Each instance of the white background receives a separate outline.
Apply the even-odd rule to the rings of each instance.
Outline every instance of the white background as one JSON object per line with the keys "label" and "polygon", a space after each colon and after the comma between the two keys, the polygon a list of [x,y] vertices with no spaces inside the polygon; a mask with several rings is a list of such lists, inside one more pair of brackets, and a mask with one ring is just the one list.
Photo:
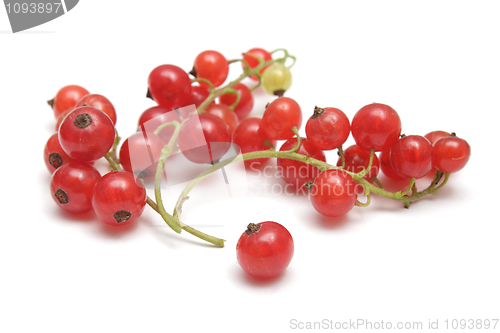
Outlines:
{"label": "white background", "polygon": [[[494,1],[363,1],[253,2],[217,1],[145,1],[129,2],[84,0],[63,17],[25,32],[12,35],[5,10],[0,8],[0,96],[3,189],[0,237],[0,332],[162,332],[166,331],[279,332],[292,330],[291,321],[303,322],[365,320],[375,323],[420,322],[437,321],[443,331],[446,319],[500,319],[498,255],[500,251],[497,199],[497,138],[500,84],[499,3]],[[172,63],[189,70],[198,52],[214,48],[231,60],[254,46],[267,49],[286,48],[297,57],[292,88],[286,93],[300,104],[306,121],[315,105],[338,107],[351,118],[360,107],[373,102],[389,104],[400,113],[405,134],[424,134],[433,130],[453,131],[470,142],[473,156],[465,169],[453,176],[442,192],[415,203],[410,209],[376,196],[368,208],[354,208],[346,217],[331,221],[316,213],[305,196],[293,197],[266,192],[229,198],[219,178],[193,191],[184,207],[183,220],[201,230],[228,240],[224,249],[214,248],[185,233],[175,235],[149,207],[136,224],[120,229],[103,226],[91,213],[74,219],[60,211],[49,196],[49,175],[42,161],[43,146],[54,130],[54,118],[46,103],[63,85],[78,84],[110,98],[118,112],[117,131],[124,137],[134,132],[139,114],[153,103],[144,97],[148,73],[159,64]],[[264,283],[248,278],[236,262],[235,244],[248,223],[273,220],[286,226],[295,239],[295,255],[289,268],[279,279]],[[265,102],[274,99],[259,92],[252,115],[261,116]],[[240,73],[239,64],[230,67],[232,77]],[[280,180],[264,179],[262,184],[280,184]],[[172,209],[173,197],[167,197],[167,206]],[[334,151],[326,157],[335,163]]]}

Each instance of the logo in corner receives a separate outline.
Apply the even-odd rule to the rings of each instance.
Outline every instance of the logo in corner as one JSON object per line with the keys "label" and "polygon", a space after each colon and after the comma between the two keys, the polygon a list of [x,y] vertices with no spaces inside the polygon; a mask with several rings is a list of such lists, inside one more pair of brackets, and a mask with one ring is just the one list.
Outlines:
{"label": "logo in corner", "polygon": [[4,0],[4,3],[13,33],[19,32],[25,30],[38,26],[57,18],[68,12],[76,6],[79,0]]}

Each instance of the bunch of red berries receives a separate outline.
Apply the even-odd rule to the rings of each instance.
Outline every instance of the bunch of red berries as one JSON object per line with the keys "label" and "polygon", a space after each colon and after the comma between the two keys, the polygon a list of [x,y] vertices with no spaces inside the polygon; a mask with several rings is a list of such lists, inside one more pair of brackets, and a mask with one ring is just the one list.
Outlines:
{"label": "bunch of red berries", "polygon": [[[280,177],[295,190],[309,189],[311,203],[320,214],[332,217],[344,215],[356,205],[367,206],[372,193],[401,201],[408,207],[411,202],[444,186],[450,174],[464,167],[470,157],[470,148],[466,141],[446,132],[432,132],[424,137],[416,135],[401,136],[401,121],[395,110],[384,104],[373,103],[360,109],[350,123],[348,117],[338,108],[315,108],[305,127],[306,137],[300,137],[298,132],[302,123],[302,109],[294,99],[282,96],[293,83],[290,68],[296,59],[283,49],[270,52],[257,48],[244,53],[242,59],[228,60],[217,51],[204,51],[196,57],[190,74],[175,65],[159,65],[149,74],[147,96],[158,104],[140,114],[137,132],[128,137],[118,149],[120,139],[115,129],[116,113],[110,101],[102,95],[92,94],[80,86],[68,86],[61,89],[50,102],[57,120],[57,133],[50,138],[45,148],[46,167],[53,173],[50,186],[53,199],[64,210],[75,213],[93,211],[105,224],[120,225],[130,223],[141,215],[146,204],[159,213],[167,224],[176,232],[186,231],[217,246],[223,247],[224,240],[202,233],[180,221],[181,208],[190,190],[205,177],[228,164],[243,160],[246,168],[259,168],[271,158],[276,158]],[[245,272],[258,277],[274,277],[287,267],[293,254],[293,241],[287,230],[276,222],[250,224],[237,245],[238,259]],[[165,161],[178,149],[189,162],[211,165],[203,173],[192,179],[180,196],[171,215],[166,211],[161,198],[160,184],[164,176]],[[254,105],[253,91],[261,85],[265,91],[278,97],[266,106],[261,118],[247,118]],[[407,189],[393,193],[386,191],[377,177],[380,168],[389,178],[410,180]],[[230,63],[241,62],[244,73],[226,85]],[[102,177],[92,164],[104,156],[113,170]],[[429,187],[422,191],[417,190],[415,180],[433,172],[434,178]],[[338,149],[339,159],[333,164],[327,163],[324,151]],[[240,158],[225,158],[232,144],[239,148]],[[147,181],[154,184],[155,200],[148,197],[144,185]],[[357,145],[342,148],[351,132]],[[256,81],[252,88],[240,82],[247,76]],[[362,193],[367,197],[367,203],[361,203],[357,197]],[[285,54],[280,58],[272,58],[278,51]],[[277,151],[277,141],[285,141]],[[285,65],[288,60],[293,60],[290,66]]]}

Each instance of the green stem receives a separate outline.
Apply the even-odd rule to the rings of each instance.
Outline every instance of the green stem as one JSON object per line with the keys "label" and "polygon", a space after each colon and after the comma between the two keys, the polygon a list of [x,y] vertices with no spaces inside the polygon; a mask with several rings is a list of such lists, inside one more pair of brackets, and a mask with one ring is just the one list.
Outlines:
{"label": "green stem", "polygon": [[[260,77],[259,71],[266,66],[272,64],[276,62],[281,62],[285,60],[289,57],[291,57],[285,49],[285,58],[274,59],[267,61],[260,62],[259,65],[253,68],[246,66],[242,74],[234,80],[228,83],[225,87],[211,91],[210,95],[203,101],[197,109],[197,113],[203,113],[205,109],[209,105],[218,97],[226,93],[231,89],[233,89],[235,85],[241,82],[244,78],[249,77],[253,75]],[[235,63],[235,60],[231,61]]]}

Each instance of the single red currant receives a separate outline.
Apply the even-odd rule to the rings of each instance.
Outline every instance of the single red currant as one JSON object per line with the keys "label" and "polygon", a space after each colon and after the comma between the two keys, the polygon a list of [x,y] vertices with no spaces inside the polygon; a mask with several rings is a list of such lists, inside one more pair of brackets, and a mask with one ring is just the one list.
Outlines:
{"label": "single red currant", "polygon": [[[188,101],[185,105],[190,105],[194,104],[197,109],[206,99],[210,94],[210,92],[208,88],[204,86],[194,85],[192,85],[191,89],[191,93]],[[184,118],[187,118],[188,115],[180,115]],[[215,104],[213,101],[211,104]]]}
{"label": "single red currant", "polygon": [[275,277],[283,273],[290,263],[292,259],[294,251],[294,244],[292,236],[286,228],[277,222],[267,221],[256,224],[250,223],[245,231],[240,237],[236,246],[237,258],[239,264],[246,273],[256,278],[263,279],[267,279]]}
{"label": "single red currant", "polygon": [[390,161],[390,156],[391,150],[389,149],[381,152],[380,156],[381,170],[384,174],[384,175],[393,180],[402,180],[406,179],[398,174],[393,168]]}
{"label": "single red currant", "polygon": [[[240,93],[240,99],[233,112],[237,115],[240,120],[244,119],[251,111],[253,107],[254,103],[253,95],[248,87],[244,84],[238,83],[232,88]],[[219,97],[220,103],[229,106],[233,105],[237,98],[237,94],[224,94]]]}
{"label": "single red currant", "polygon": [[150,181],[154,179],[158,161],[159,161],[162,149],[166,143],[159,137],[152,133],[147,133],[142,131],[132,135],[124,141],[120,149],[119,156],[120,162],[124,170],[134,173],[137,176],[145,181]]}
{"label": "single red currant", "polygon": [[[433,131],[426,134],[424,137],[428,139],[432,146],[437,140],[438,140],[444,137],[446,137],[450,135],[450,133],[444,131],[436,130],[438,131]],[[426,176],[430,178],[435,176],[435,170],[433,167],[431,170]]]}
{"label": "single red currant", "polygon": [[95,184],[101,177],[98,171],[89,164],[82,161],[72,161],[58,168],[53,174],[51,179],[50,188],[52,196],[57,205],[66,211],[74,213],[80,213],[87,212],[92,210],[92,196]]}
{"label": "single red currant", "polygon": [[86,89],[80,86],[76,85],[69,85],[60,89],[57,93],[55,97],[47,102],[52,108],[56,119],[66,110],[75,108],[76,103],[84,96],[90,93]]}
{"label": "single red currant", "polygon": [[[320,171],[316,166],[311,165],[298,161],[290,159],[281,159],[277,159],[277,165],[279,174],[284,181],[291,186],[292,190],[299,190],[306,182],[314,180],[319,175]],[[326,158],[324,152],[307,139],[305,138],[301,138],[301,143],[296,153],[313,158],[321,161],[326,162]],[[281,146],[280,151],[287,151],[293,148],[297,143],[297,138],[295,137],[288,140]]]}
{"label": "single red currant", "polygon": [[57,132],[59,129],[60,125],[64,119],[68,114],[74,110],[74,108],[70,108],[60,114],[57,118],[55,129]]}
{"label": "single red currant", "polygon": [[410,136],[405,136],[396,142],[391,149],[390,160],[394,171],[404,178],[416,178],[416,179],[424,177],[432,168],[431,152],[432,147],[429,141],[422,136],[416,135],[408,135]]}
{"label": "single red currant", "polygon": [[[370,155],[370,151],[363,149],[356,145],[353,145],[344,150],[345,170],[355,173],[359,173],[368,167],[369,163]],[[370,180],[378,175],[380,167],[380,162],[376,154],[374,154],[371,168],[369,172],[363,177],[367,180]],[[339,158],[336,166],[341,166],[343,161]]]}
{"label": "single red currant", "polygon": [[206,109],[206,113],[214,115],[218,117],[224,121],[228,127],[232,135],[238,125],[239,121],[238,117],[235,112],[229,108],[229,106],[222,104],[210,104]]}
{"label": "single red currant", "polygon": [[302,121],[302,113],[299,104],[293,99],[286,97],[279,97],[268,105],[267,106],[262,118],[262,128],[270,139],[275,140],[286,140],[296,135],[290,130],[295,126],[299,131]]}
{"label": "single red currant", "polygon": [[350,132],[350,124],[348,119],[344,112],[336,108],[321,108],[315,107],[314,112],[307,122],[305,130],[306,132],[307,138],[319,148],[323,150],[331,150],[340,147],[348,139]]}
{"label": "single red currant", "polygon": [[160,105],[165,107],[170,110],[181,107],[186,106],[190,97],[191,89],[191,82],[187,73],[180,68],[174,65],[161,65],[152,70],[148,78],[149,95]]}
{"label": "single red currant", "polygon": [[[252,69],[258,66],[259,64],[259,58],[266,62],[272,60],[272,57],[270,53],[263,49],[259,48],[254,48],[243,54],[243,60],[245,60],[249,65]],[[269,68],[269,65],[267,65],[260,70],[259,72],[261,75],[268,66]],[[257,81],[259,80],[257,76],[252,74],[251,79]],[[242,62],[242,67],[245,68],[246,64]]]}
{"label": "single red currant", "polygon": [[[140,130],[148,135],[153,134],[160,125],[171,122],[176,121],[180,123],[181,120],[177,112],[168,109],[168,108],[160,106],[156,106],[148,109],[144,111],[141,115],[139,119],[138,126]],[[168,143],[173,134],[175,130],[175,126],[167,126],[160,130],[158,136],[163,140],[165,144]]]}
{"label": "single red currant", "polygon": [[116,125],[117,117],[115,109],[112,103],[104,96],[97,94],[88,94],[83,97],[76,103],[75,107],[86,106],[90,106],[100,110],[110,117],[114,125]]}
{"label": "single red currant", "polygon": [[[198,78],[203,78],[209,80],[213,85],[215,87],[222,85],[228,76],[229,66],[227,59],[220,53],[216,51],[209,50],[200,53],[196,58],[194,62],[194,66],[191,74]],[[207,84],[203,82],[200,82],[200,85],[207,87]]]}
{"label": "single red currant", "polygon": [[344,171],[339,169],[330,169],[321,173],[315,180],[310,189],[310,199],[313,206],[317,211],[323,215],[330,217],[338,217],[346,214],[355,206],[358,191],[356,183],[351,176]]}
{"label": "single red currant", "polygon": [[433,131],[428,133],[424,136],[427,140],[428,139],[432,146],[437,140],[438,140],[444,137],[450,136],[450,133],[444,131],[436,130],[438,131]]}
{"label": "single red currant", "polygon": [[115,137],[115,130],[111,119],[101,111],[92,107],[84,106],[76,109],[65,117],[59,128],[59,141],[63,149],[71,158],[89,161],[97,160],[105,155],[113,145]]}
{"label": "single red currant", "polygon": [[432,148],[432,165],[438,170],[444,173],[452,173],[461,170],[467,163],[471,154],[471,149],[466,140],[456,137],[453,132],[450,136],[439,139],[434,144]]}
{"label": "single red currant", "polygon": [[59,142],[57,132],[50,137],[45,146],[44,151],[44,159],[47,169],[52,173],[61,166],[73,160],[66,153],[62,148]]}
{"label": "single red currant", "polygon": [[356,144],[362,148],[368,150],[373,148],[376,151],[380,151],[390,149],[394,143],[398,140],[401,132],[401,122],[399,116],[396,111],[386,104],[374,103],[365,106],[358,111],[353,118],[351,126],[351,131]]}
{"label": "single red currant", "polygon": [[204,113],[202,114],[191,114],[186,122],[183,124],[179,133],[178,145],[183,155],[189,160],[195,163],[212,163],[220,159],[230,148],[231,137],[231,133],[228,126],[218,117],[211,114]]}
{"label": "single red currant", "polygon": [[147,198],[146,191],[141,181],[131,173],[127,171],[113,171],[103,176],[96,184],[93,192],[92,203],[94,211],[99,219],[103,222],[110,225],[125,225],[135,220],[142,214],[146,204]]}
{"label": "single red currant", "polygon": [[[268,139],[265,132],[261,128],[261,118],[245,118],[237,127],[233,135],[233,143],[239,147],[242,154],[252,152],[268,150],[276,146],[277,141]],[[258,158],[260,159],[245,160],[244,163],[246,168],[258,168],[269,160],[269,158]]]}

